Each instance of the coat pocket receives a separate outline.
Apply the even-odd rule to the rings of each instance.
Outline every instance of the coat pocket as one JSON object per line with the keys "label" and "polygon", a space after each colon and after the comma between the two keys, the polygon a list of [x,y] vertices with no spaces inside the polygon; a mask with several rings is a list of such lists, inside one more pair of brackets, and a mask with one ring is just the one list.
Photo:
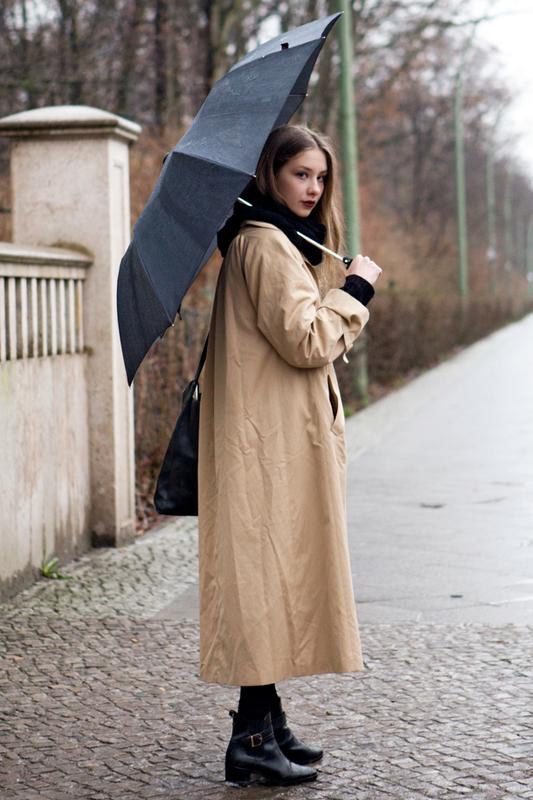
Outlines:
{"label": "coat pocket", "polygon": [[336,434],[341,434],[344,430],[344,414],[340,397],[329,373],[327,376],[328,392],[332,415],[332,421],[329,429]]}

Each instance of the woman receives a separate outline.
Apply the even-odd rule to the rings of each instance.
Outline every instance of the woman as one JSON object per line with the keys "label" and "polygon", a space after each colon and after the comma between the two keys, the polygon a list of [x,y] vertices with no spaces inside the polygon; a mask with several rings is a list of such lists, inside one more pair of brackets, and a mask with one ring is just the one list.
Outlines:
{"label": "woman", "polygon": [[306,127],[285,124],[271,132],[258,163],[255,178],[242,195],[252,206],[236,203],[234,213],[219,234],[218,241],[224,260],[218,280],[203,376],[199,447],[200,675],[204,681],[241,686],[238,712],[232,711],[233,731],[226,755],[226,780],[246,784],[255,773],[275,784],[287,785],[317,778],[316,770],[308,765],[321,759],[322,750],[300,743],[289,728],[274,684],[289,677],[323,673],[361,671],[362,661],[352,587],[346,531],[344,417],[333,361],[350,349],[370,317],[366,305],[375,292],[372,285],[382,270],[369,259],[358,256],[347,271],[333,258],[329,264],[322,251],[299,236],[298,232],[337,251],[341,245],[340,217],[335,205],[336,163],[329,141]]}

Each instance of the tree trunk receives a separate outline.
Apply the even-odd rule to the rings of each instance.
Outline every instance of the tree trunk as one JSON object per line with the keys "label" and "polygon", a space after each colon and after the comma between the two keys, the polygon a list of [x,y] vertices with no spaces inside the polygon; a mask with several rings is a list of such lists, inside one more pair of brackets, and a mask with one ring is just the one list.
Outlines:
{"label": "tree trunk", "polygon": [[130,89],[132,77],[136,63],[139,34],[139,29],[144,15],[146,3],[145,0],[132,0],[132,5],[126,18],[126,29],[125,33],[119,81],[118,85],[116,103],[117,112],[122,115],[127,116],[132,116],[130,105]]}
{"label": "tree trunk", "polygon": [[168,5],[167,0],[155,0],[155,7],[154,28],[155,32],[154,41],[155,89],[155,123],[161,134],[164,133],[167,117],[167,49]]}

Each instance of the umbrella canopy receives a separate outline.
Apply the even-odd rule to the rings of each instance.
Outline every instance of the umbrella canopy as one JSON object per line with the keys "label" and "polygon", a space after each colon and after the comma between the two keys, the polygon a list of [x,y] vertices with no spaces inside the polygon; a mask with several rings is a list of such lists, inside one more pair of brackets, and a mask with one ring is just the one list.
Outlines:
{"label": "umbrella canopy", "polygon": [[303,102],[311,72],[327,35],[339,17],[339,13],[306,24],[272,39],[245,56],[216,83],[201,107],[190,128],[166,159],[155,187],[135,226],[132,241],[121,261],[117,287],[117,307],[120,336],[128,382],[130,386],[141,362],[152,345],[173,322],[185,294],[216,246],[216,234],[229,215],[237,197],[252,177],[265,142],[272,129],[287,122]]}

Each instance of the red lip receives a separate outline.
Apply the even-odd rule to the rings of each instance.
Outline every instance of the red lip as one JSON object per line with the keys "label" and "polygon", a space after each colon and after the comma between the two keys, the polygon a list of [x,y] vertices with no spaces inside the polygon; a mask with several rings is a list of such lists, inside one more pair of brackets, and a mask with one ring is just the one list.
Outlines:
{"label": "red lip", "polygon": [[315,204],[315,202],[313,201],[301,201],[302,203],[308,207],[313,207]]}

